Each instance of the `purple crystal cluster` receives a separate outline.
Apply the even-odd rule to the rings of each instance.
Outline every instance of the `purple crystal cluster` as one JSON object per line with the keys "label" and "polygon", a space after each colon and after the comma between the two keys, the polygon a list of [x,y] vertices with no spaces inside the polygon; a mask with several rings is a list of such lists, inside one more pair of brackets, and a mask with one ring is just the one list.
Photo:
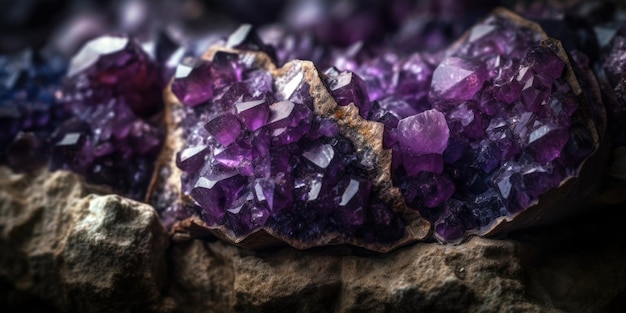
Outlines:
{"label": "purple crystal cluster", "polygon": [[[539,44],[540,35],[501,16],[493,16],[471,29],[461,44],[430,61],[419,54],[400,59],[393,55],[371,60],[356,70],[364,79],[375,109],[370,117],[385,124],[385,146],[393,148],[393,167],[394,181],[401,189],[409,206],[416,209],[434,224],[437,237],[444,241],[454,241],[463,238],[466,233],[488,228],[497,218],[512,216],[529,207],[544,193],[558,186],[565,178],[575,175],[582,160],[594,151],[592,133],[573,117],[579,103],[563,75],[565,62],[548,47]],[[371,63],[392,64],[375,66]]]}
{"label": "purple crystal cluster", "polygon": [[[331,234],[379,242],[398,240],[404,233],[402,221],[386,204],[376,199],[367,171],[372,169],[357,155],[353,143],[341,134],[337,122],[315,113],[309,84],[305,79],[301,60],[288,63],[286,73],[275,77],[272,71],[258,66],[254,62],[254,53],[244,52],[236,53],[217,51],[210,60],[189,60],[178,67],[171,89],[184,106],[182,122],[186,144],[176,155],[176,165],[185,172],[182,177],[183,192],[191,197],[197,206],[198,212],[209,226],[223,226],[237,238],[242,238],[262,228],[279,237],[304,242],[313,242]],[[328,78],[334,82],[330,89],[340,103],[353,102],[365,95],[354,92],[354,80],[336,73]]]}
{"label": "purple crystal cluster", "polygon": [[6,164],[20,171],[33,169],[45,163],[48,149],[48,143],[47,139],[56,126],[65,118],[66,112],[58,102],[55,94],[60,85],[60,81],[66,71],[66,62],[61,56],[50,51],[40,51],[26,50],[17,54],[0,56],[0,164]]}
{"label": "purple crystal cluster", "polygon": [[149,58],[136,41],[127,37],[103,36],[88,42],[71,61],[67,78],[61,90],[63,104],[72,117],[58,127],[52,135],[52,169],[67,169],[84,175],[88,182],[110,186],[115,190],[133,198],[141,199],[150,180],[156,157],[161,147],[163,135],[159,128],[162,107],[161,92],[163,84],[159,66]]}

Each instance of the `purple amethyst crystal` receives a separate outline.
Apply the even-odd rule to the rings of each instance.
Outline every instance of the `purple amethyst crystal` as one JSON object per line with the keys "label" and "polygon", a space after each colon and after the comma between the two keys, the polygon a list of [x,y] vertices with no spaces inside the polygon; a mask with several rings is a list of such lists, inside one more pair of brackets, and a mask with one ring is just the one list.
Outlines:
{"label": "purple amethyst crystal", "polygon": [[437,67],[433,74],[431,88],[431,101],[447,101],[445,100],[457,101],[470,100],[481,89],[486,78],[486,68],[479,62],[457,57],[446,57]]}
{"label": "purple amethyst crystal", "polygon": [[247,129],[251,131],[255,131],[263,126],[267,123],[270,114],[270,110],[266,100],[253,100],[255,101],[239,102],[235,104],[236,113],[241,121],[241,122]]}
{"label": "purple amethyst crystal", "polygon": [[402,150],[407,150],[419,155],[428,154],[442,154],[448,145],[449,133],[449,129],[444,115],[435,109],[432,109],[415,115],[407,117],[399,121],[397,126],[398,132],[398,141]]}
{"label": "purple amethyst crystal", "polygon": [[156,118],[162,107],[160,93],[163,83],[159,67],[142,49],[133,39],[125,37],[100,37],[87,43],[72,60],[66,81],[61,91],[63,104],[73,117],[58,127],[51,138],[52,148],[52,168],[72,170],[85,176],[88,182],[107,185],[119,192],[137,199],[142,199],[154,167],[154,161],[162,143],[162,135]]}

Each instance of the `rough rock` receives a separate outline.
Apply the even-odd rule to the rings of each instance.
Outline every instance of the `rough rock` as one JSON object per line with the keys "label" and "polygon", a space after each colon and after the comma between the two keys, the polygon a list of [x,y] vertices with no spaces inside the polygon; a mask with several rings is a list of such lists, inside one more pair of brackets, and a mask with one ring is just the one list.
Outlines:
{"label": "rough rock", "polygon": [[68,172],[43,173],[39,176],[18,175],[0,168],[0,311],[91,312],[416,312],[623,312],[626,306],[626,237],[619,219],[606,219],[621,212],[623,205],[596,209],[597,214],[574,217],[546,227],[522,230],[499,239],[474,237],[461,245],[444,245],[433,242],[422,242],[382,254],[347,246],[331,246],[302,250],[286,247],[254,251],[243,249],[215,239],[172,241],[169,248],[165,230],[152,207],[115,196],[86,195],[93,190]]}
{"label": "rough rock", "polygon": [[9,311],[46,311],[119,312],[145,310],[158,311],[163,305],[161,291],[165,284],[166,267],[164,255],[169,242],[166,231],[155,211],[149,206],[113,195],[100,196],[88,193],[94,191],[84,185],[76,175],[62,171],[49,174],[45,171],[42,175],[15,174],[4,168],[0,168],[0,303]]}
{"label": "rough rock", "polygon": [[[185,312],[209,311],[262,312],[617,312],[626,306],[622,299],[626,294],[626,254],[619,252],[615,242],[597,245],[585,240],[581,246],[571,239],[581,239],[580,235],[561,227],[557,231],[534,230],[518,239],[500,240],[475,237],[465,244],[454,246],[435,243],[420,243],[389,254],[381,255],[339,247],[300,251],[289,248],[259,253],[242,250],[220,242],[208,243],[196,240],[174,246],[170,257],[173,263],[172,297],[178,300],[177,308]],[[625,239],[623,235],[619,237],[622,246]],[[557,239],[544,242],[550,236]],[[559,231],[567,235],[556,235]]]}

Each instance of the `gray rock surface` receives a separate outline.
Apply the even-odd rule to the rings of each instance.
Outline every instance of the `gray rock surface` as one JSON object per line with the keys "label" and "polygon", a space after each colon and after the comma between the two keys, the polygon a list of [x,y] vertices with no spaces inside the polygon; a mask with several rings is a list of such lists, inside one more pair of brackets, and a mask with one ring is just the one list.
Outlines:
{"label": "gray rock surface", "polygon": [[0,312],[7,312],[267,312],[626,312],[626,233],[618,216],[623,209],[619,206],[589,211],[588,215],[568,219],[557,225],[520,231],[499,239],[473,238],[463,244],[454,246],[428,242],[408,246],[387,254],[378,254],[346,246],[324,247],[302,251],[286,247],[256,252],[235,247],[214,239],[169,243],[166,231],[151,206],[114,196],[100,196],[89,193],[98,191],[86,186],[73,174],[62,172],[33,175],[14,174],[0,167]]}
{"label": "gray rock surface", "polygon": [[112,195],[102,196],[91,194],[76,175],[65,172],[38,175],[14,174],[3,168],[0,171],[0,291],[0,302],[11,311],[45,311],[118,312],[144,310],[158,311],[163,305],[161,291],[165,286],[165,252],[169,242],[166,231],[154,210],[149,206]]}

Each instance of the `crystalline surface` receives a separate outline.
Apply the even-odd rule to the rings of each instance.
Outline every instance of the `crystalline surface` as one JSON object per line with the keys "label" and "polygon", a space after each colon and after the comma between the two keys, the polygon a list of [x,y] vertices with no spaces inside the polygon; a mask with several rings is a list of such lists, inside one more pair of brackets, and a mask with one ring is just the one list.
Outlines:
{"label": "crystalline surface", "polygon": [[[250,25],[243,25],[221,41],[222,49],[210,50],[211,60],[187,58],[177,67],[155,63],[177,61],[189,54],[162,35],[147,54],[136,41],[128,37],[108,36],[93,39],[72,60],[62,89],[57,89],[67,66],[50,55],[28,52],[0,57],[0,162],[24,171],[38,167],[49,154],[52,168],[71,170],[83,174],[88,182],[109,185],[117,192],[140,200],[152,173],[153,163],[162,143],[162,87],[172,77],[171,91],[182,104],[170,118],[181,125],[184,144],[175,154],[175,164],[181,171],[183,198],[194,201],[181,210],[193,211],[210,226],[227,231],[230,238],[242,238],[262,228],[277,236],[302,241],[328,240],[386,243],[402,237],[413,209],[432,222],[437,239],[454,242],[469,233],[481,233],[502,217],[514,217],[578,171],[582,161],[595,151],[597,136],[581,116],[591,112],[580,114],[578,89],[564,78],[572,71],[589,65],[589,59],[571,50],[572,65],[557,56],[558,44],[548,41],[533,27],[524,26],[505,14],[488,17],[448,50],[436,52],[461,31],[460,24],[436,19],[450,12],[432,13],[417,20],[407,21],[401,8],[377,6],[350,7],[340,3],[318,8],[321,20],[312,24],[310,34],[294,33],[279,26],[268,28],[275,38],[273,47],[262,40]],[[625,145],[622,121],[626,115],[623,94],[626,89],[626,30],[613,29],[600,39],[603,50],[601,70],[616,96],[610,109],[617,145]],[[376,163],[380,136],[385,153],[391,152],[391,164]],[[406,204],[394,207],[383,192],[404,196]],[[387,189],[382,190],[372,171],[384,169]],[[302,61],[287,62],[294,59],[314,60],[318,72],[307,72]],[[400,33],[387,37],[383,29],[392,26]],[[376,10],[394,15],[378,21]],[[364,10],[354,18],[347,12],[354,9]],[[171,167],[158,174],[165,177],[171,174]],[[380,41],[358,41],[376,36]],[[341,47],[325,45],[339,42]]]}

